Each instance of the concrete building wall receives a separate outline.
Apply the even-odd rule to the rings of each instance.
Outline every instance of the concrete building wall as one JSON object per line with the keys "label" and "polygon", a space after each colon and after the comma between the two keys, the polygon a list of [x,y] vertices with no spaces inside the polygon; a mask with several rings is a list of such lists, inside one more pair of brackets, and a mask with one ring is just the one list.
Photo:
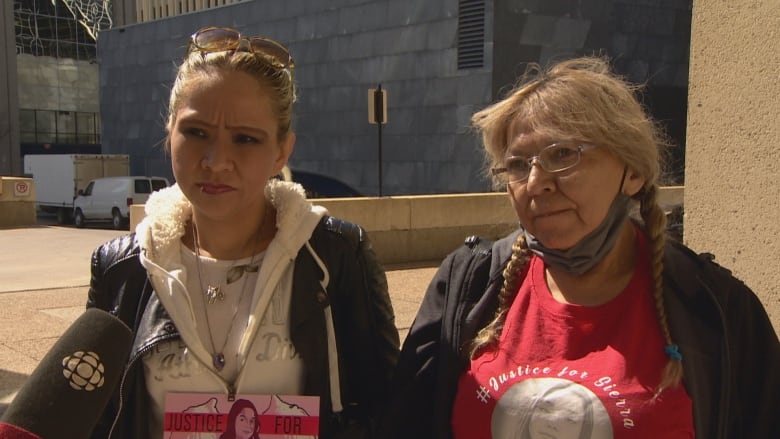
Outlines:
{"label": "concrete building wall", "polygon": [[663,126],[670,139],[671,146],[667,152],[668,172],[667,184],[684,184],[685,131],[691,12],[691,0],[592,0],[586,1],[496,0],[493,52],[493,96],[502,96],[524,71],[528,63],[536,63],[545,66],[563,59],[586,55],[605,55],[610,58],[615,71],[635,83],[644,85],[642,96],[643,103]]}
{"label": "concrete building wall", "polygon": [[420,2],[416,0],[375,1],[283,2],[256,0],[102,32],[98,47],[101,70],[101,107],[104,153],[130,153],[132,171],[168,175],[170,166],[161,150],[164,138],[163,115],[176,61],[182,57],[189,35],[198,28],[210,25],[233,26],[251,35],[263,34],[288,44],[294,56],[299,97],[294,124],[298,139],[291,166],[340,178],[369,196],[378,193],[378,127],[367,122],[367,90],[381,83],[388,94],[388,123],[382,128],[383,194],[483,191],[489,186],[482,178],[482,160],[476,139],[466,133],[470,114],[491,99],[489,67],[459,71],[456,65],[457,1]]}
{"label": "concrete building wall", "polygon": [[749,0],[730,2],[694,0],[690,68],[689,105],[685,195],[685,228],[684,239],[694,250],[714,252],[717,261],[729,268],[759,295],[772,316],[776,330],[780,330],[780,194],[780,102],[780,47],[777,43],[780,26],[780,2],[773,0]]}
{"label": "concrete building wall", "polygon": [[18,105],[18,97],[16,81],[17,76],[16,65],[16,52],[13,15],[13,2],[3,1],[0,5],[0,175],[20,175],[21,171],[19,136]]}
{"label": "concrete building wall", "polygon": [[378,0],[290,1],[254,0],[102,32],[98,45],[101,74],[101,105],[103,152],[130,154],[133,172],[170,176],[170,165],[161,150],[164,141],[163,116],[176,61],[182,58],[188,36],[198,28],[211,25],[233,26],[248,34],[266,35],[288,44],[296,60],[296,79],[300,98],[295,111],[294,127],[298,140],[290,167],[337,177],[367,195],[379,194],[379,128],[367,122],[367,90],[381,84],[388,94],[388,123],[382,129],[381,161],[382,195],[476,192],[488,190],[480,145],[469,127],[471,114],[493,101],[512,82],[525,64],[581,54],[603,53],[617,58],[620,69],[634,80],[649,83],[662,93],[648,93],[648,106],[661,101],[674,110],[667,119],[678,120],[679,150],[683,150],[690,0],[594,0],[582,3],[565,0],[485,0],[484,5],[484,64],[478,68],[458,69],[458,0]]}

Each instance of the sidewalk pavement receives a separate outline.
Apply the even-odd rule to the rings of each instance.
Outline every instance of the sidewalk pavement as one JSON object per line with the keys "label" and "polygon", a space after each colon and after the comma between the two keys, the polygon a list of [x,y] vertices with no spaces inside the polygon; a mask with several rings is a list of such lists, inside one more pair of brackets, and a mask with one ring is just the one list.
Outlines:
{"label": "sidewalk pavement", "polygon": [[[92,250],[102,243],[127,232],[107,229],[77,229],[72,227],[41,224],[26,228],[0,229],[0,415],[13,399],[19,388],[59,337],[85,309],[90,274],[89,267]],[[396,316],[396,324],[403,340],[413,319],[426,288],[436,269],[437,260],[429,263],[386,267],[389,287]]]}

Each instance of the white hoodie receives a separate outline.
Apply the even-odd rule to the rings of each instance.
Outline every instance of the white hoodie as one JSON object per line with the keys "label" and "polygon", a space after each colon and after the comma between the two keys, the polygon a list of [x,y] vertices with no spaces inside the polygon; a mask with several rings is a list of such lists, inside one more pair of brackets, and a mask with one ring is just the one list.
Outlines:
{"label": "white hoodie", "polygon": [[[205,325],[202,298],[193,296],[202,292],[188,293],[187,288],[195,279],[188,279],[181,252],[189,250],[180,243],[192,214],[192,207],[177,185],[155,192],[146,203],[146,216],[136,229],[137,238],[142,250],[141,262],[149,274],[157,296],[170,315],[181,335],[183,344],[177,341],[161,344],[143,358],[147,385],[154,407],[150,407],[155,422],[150,431],[160,433],[165,394],[169,392],[284,394],[299,393],[302,387],[303,363],[293,349],[282,361],[264,361],[263,352],[271,341],[289,346],[289,321],[285,320],[279,326],[263,319],[271,301],[283,301],[283,310],[287,314],[291,295],[293,264],[298,252],[305,246],[315,227],[327,210],[306,200],[304,191],[300,185],[273,179],[267,183],[265,195],[277,211],[276,235],[264,253],[263,262],[257,276],[249,309],[235,320],[246,323],[246,330],[240,331],[238,325],[234,331],[238,345],[235,361],[220,372],[213,368],[211,346],[202,340],[203,328],[198,328],[197,324]],[[226,325],[234,322],[213,322],[209,331],[219,324]]]}

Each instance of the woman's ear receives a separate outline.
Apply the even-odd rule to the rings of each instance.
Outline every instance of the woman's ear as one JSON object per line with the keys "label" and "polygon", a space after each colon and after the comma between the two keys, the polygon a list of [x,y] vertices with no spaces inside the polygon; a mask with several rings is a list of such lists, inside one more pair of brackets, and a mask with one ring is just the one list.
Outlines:
{"label": "woman's ear", "polygon": [[280,153],[276,160],[274,170],[275,170],[274,174],[279,174],[287,163],[294,149],[296,137],[295,133],[291,131],[287,135],[285,139],[280,143]]}
{"label": "woman's ear", "polygon": [[646,182],[646,179],[638,174],[637,172],[629,168],[626,173],[623,183],[623,192],[628,196],[632,197],[638,193],[644,186]]}

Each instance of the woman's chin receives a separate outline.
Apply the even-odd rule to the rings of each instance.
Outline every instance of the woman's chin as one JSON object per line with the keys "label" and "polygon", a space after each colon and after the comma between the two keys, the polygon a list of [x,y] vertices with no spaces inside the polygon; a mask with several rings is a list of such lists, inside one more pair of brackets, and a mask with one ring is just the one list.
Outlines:
{"label": "woman's chin", "polygon": [[529,231],[543,246],[549,249],[561,251],[564,251],[572,247],[576,244],[577,241],[563,235],[559,232],[547,232],[541,231],[536,234],[531,231]]}

